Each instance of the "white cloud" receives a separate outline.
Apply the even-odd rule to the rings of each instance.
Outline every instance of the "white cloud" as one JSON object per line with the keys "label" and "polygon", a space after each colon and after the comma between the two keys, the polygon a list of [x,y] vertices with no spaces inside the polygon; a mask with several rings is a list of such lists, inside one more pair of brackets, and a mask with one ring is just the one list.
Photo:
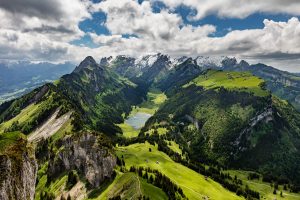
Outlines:
{"label": "white cloud", "polygon": [[89,33],[90,36],[95,43],[99,44],[108,45],[112,44],[116,42],[120,42],[122,39],[122,35],[98,35],[94,33]]}
{"label": "white cloud", "polygon": [[[129,0],[108,0],[95,5],[93,10],[97,11],[99,10],[107,13],[107,20],[105,24],[113,35],[111,36],[97,36],[94,34],[91,35],[94,42],[103,44],[104,38],[116,43],[110,43],[110,47],[113,49],[124,50],[128,51],[136,55],[142,53],[159,52],[171,54],[190,54],[195,48],[190,46],[202,38],[207,36],[212,33],[217,29],[211,25],[207,25],[196,27],[189,25],[184,25],[181,17],[177,14],[171,13],[167,10],[163,10],[159,13],[153,13],[150,3],[151,2],[145,1],[140,5],[137,1]],[[132,34],[136,36],[126,39],[124,38],[116,40],[114,36],[118,36],[123,34]]]}
{"label": "white cloud", "polygon": [[110,30],[112,34],[134,34],[144,38],[155,39],[162,39],[166,40],[172,38],[175,34],[178,29],[178,26],[182,24],[182,20],[180,16],[176,14],[168,13],[168,11],[164,10],[160,13],[153,13],[150,3],[151,2],[145,1],[140,5],[137,1],[129,0],[111,0],[105,1],[95,5],[94,8],[97,12],[99,10],[109,14],[107,16],[106,27]]}
{"label": "white cloud", "polygon": [[54,61],[63,59],[68,53],[71,46],[69,42],[85,35],[85,33],[78,28],[79,22],[91,17],[89,10],[91,5],[90,1],[84,0],[66,0],[62,1],[58,0],[45,0],[41,1],[31,0],[0,0],[0,22],[1,26],[0,31],[0,59],[23,60],[41,60]]}
{"label": "white cloud", "polygon": [[[249,57],[272,58],[272,54],[274,59],[277,57],[278,59],[286,57],[289,55],[293,56],[296,54],[300,54],[300,23],[298,19],[294,17],[287,22],[275,22],[271,20],[264,20],[264,25],[265,25],[263,29],[258,29],[235,31],[230,32],[223,37],[215,38],[211,38],[208,41],[208,46],[213,47],[207,50],[209,51],[216,52],[221,51],[225,51],[228,53],[238,54],[241,56]],[[280,57],[281,54],[284,57]]]}
{"label": "white cloud", "polygon": [[[178,56],[185,55],[189,56],[204,55],[231,55],[239,57],[263,62],[273,60],[294,59],[297,63],[300,52],[300,24],[298,19],[294,17],[287,22],[276,22],[269,20],[264,20],[264,29],[240,30],[231,31],[223,37],[210,37],[209,35],[215,32],[216,28],[211,25],[207,25],[195,27],[183,24],[181,17],[166,10],[159,13],[153,13],[149,2],[145,2],[140,5],[135,1],[125,0],[118,4],[116,0],[110,0],[98,4],[95,8],[106,12],[107,16],[107,20],[106,25],[109,30],[118,37],[117,41],[114,35],[104,37],[109,41],[108,43],[113,52],[117,52],[136,55],[154,52],[160,52]],[[94,42],[103,44],[104,36],[98,36],[94,34],[92,38]],[[119,38],[120,34],[135,34],[138,38]]]}
{"label": "white cloud", "polygon": [[278,13],[294,15],[300,15],[300,0],[247,0],[249,1],[241,0],[151,0],[152,2],[156,1],[160,1],[164,3],[169,7],[174,8],[180,5],[184,5],[196,10],[197,12],[195,16],[191,16],[191,19],[200,19],[206,16],[214,14],[218,15],[219,17],[244,18],[254,13],[260,12],[265,13],[278,14]]}
{"label": "white cloud", "polygon": [[[287,22],[277,22],[269,20],[264,20],[264,28],[248,30],[234,30],[222,37],[210,37],[216,30],[215,26],[209,24],[195,27],[184,24],[181,16],[166,9],[158,13],[153,12],[149,1],[145,1],[141,4],[133,0],[113,0],[103,1],[92,6],[89,1],[75,0],[60,1],[56,0],[45,0],[45,5],[34,0],[2,0],[0,4],[0,59],[43,61],[62,61],[69,60],[78,62],[88,55],[98,57],[122,54],[136,56],[159,52],[175,56],[220,55],[230,55],[248,59],[257,62],[269,63],[279,67],[284,63],[295,68],[300,56],[300,21],[296,18],[292,18]],[[201,3],[203,11],[198,12],[197,18],[207,14],[198,14],[212,12],[210,7],[217,8],[213,11],[222,16],[237,16],[241,17],[255,11],[266,11],[261,6],[266,6],[267,2],[263,4],[255,0],[257,4],[247,2],[247,6],[243,5],[237,0],[237,6],[251,11],[238,11],[233,5],[231,14],[227,12],[221,1],[216,0],[210,1],[174,0],[170,1],[164,0],[167,5],[175,7],[184,2],[185,5],[196,6]],[[98,35],[94,33],[84,33],[78,27],[79,22],[91,16],[90,12],[95,12],[100,10],[106,13],[107,19],[104,24],[112,35]],[[89,35],[98,48],[93,48],[73,45],[69,42],[84,35]],[[297,2],[290,2],[295,8],[287,12],[296,12]],[[10,7],[9,2],[20,3],[17,7]],[[127,39],[121,36],[125,34],[133,35]],[[276,10],[274,4],[269,10]],[[26,9],[22,9],[27,1]],[[50,10],[44,11],[48,6]]]}
{"label": "white cloud", "polygon": [[66,0],[62,1],[58,0],[46,0],[42,1],[30,0],[1,0],[0,5],[1,29],[6,29],[23,32],[28,32],[39,33],[56,40],[70,41],[80,37],[85,34],[78,28],[78,23],[83,20],[92,16],[89,14],[88,9],[91,4],[89,1],[73,0]]}

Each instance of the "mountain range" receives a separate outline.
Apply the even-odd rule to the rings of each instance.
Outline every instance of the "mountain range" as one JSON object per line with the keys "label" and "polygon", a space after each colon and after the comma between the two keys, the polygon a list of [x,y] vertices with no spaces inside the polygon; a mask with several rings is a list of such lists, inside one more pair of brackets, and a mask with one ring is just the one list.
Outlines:
{"label": "mountain range", "polygon": [[250,65],[246,61],[228,57],[188,57],[174,58],[161,54],[155,54],[136,58],[121,56],[101,58],[99,63],[90,56],[86,58],[69,74],[64,75],[52,83],[47,83],[22,96],[0,104],[0,199],[241,199],[298,199],[300,188],[300,115],[299,89],[300,77],[295,74],[284,72],[263,64]]}

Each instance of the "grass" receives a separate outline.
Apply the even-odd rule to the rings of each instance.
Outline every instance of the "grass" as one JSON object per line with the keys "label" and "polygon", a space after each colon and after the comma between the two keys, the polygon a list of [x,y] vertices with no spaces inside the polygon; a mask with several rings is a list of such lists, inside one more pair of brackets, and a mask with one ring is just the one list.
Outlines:
{"label": "grass", "polygon": [[265,96],[270,95],[268,91],[261,88],[261,83],[262,85],[264,81],[248,72],[228,72],[213,70],[209,70],[206,74],[198,76],[198,77],[193,80],[189,83],[183,86],[183,87],[187,87],[190,85],[194,84],[198,86],[202,86],[206,89],[216,89],[222,87],[231,90],[245,91],[246,92],[252,93],[257,96]]}
{"label": "grass", "polygon": [[16,142],[21,139],[26,139],[26,136],[20,132],[7,132],[9,133],[4,133],[0,134],[0,154],[4,154],[9,147],[17,144]]}
{"label": "grass", "polygon": [[53,142],[53,143],[58,140],[65,136],[67,134],[72,132],[73,127],[71,123],[72,119],[70,119],[65,123],[64,123],[62,127],[51,137]]}
{"label": "grass", "polygon": [[17,123],[21,124],[25,122],[30,118],[37,113],[37,111],[39,108],[39,104],[31,104],[22,110],[18,115],[11,119],[7,121],[0,124],[0,133],[3,133],[5,130],[6,129],[10,127],[15,122],[19,122]]}
{"label": "grass", "polygon": [[[283,186],[279,186],[279,190],[277,191],[277,195],[274,195],[273,192],[274,188],[272,187],[271,187],[270,183],[262,182],[262,178],[260,178],[260,180],[255,179],[253,180],[248,180],[248,174],[251,172],[247,171],[233,170],[229,170],[225,172],[227,172],[234,177],[235,176],[236,176],[243,181],[243,184],[247,184],[249,187],[249,188],[254,190],[260,193],[261,197],[261,199],[266,199],[271,200],[275,199],[280,200],[296,200],[300,199],[300,194],[293,193],[283,190]],[[283,197],[280,196],[280,191],[284,192],[283,193]]]}
{"label": "grass", "polygon": [[57,196],[63,191],[64,191],[67,181],[68,177],[68,175],[66,174],[61,176],[60,177],[50,184],[49,191],[54,193],[56,197]]}
{"label": "grass", "polygon": [[[163,135],[167,133],[167,129],[163,127],[160,127],[156,129],[158,134],[159,135]],[[148,133],[150,135],[152,135],[154,133],[154,129],[151,129],[145,132]]]}
{"label": "grass", "polygon": [[35,189],[35,200],[39,200],[42,198],[40,197],[42,192],[47,191],[54,194],[56,197],[58,196],[65,190],[68,177],[67,173],[62,174],[62,175],[57,178],[52,182],[49,184],[47,184],[48,176],[47,178],[48,162],[47,162],[40,166],[40,167],[37,174],[38,176],[38,182]]}
{"label": "grass", "polygon": [[[126,167],[129,169],[130,166],[139,166],[148,167],[159,170],[162,173],[170,178],[171,180],[182,188],[185,195],[190,199],[201,199],[207,195],[210,199],[243,199],[235,195],[234,193],[230,192],[224,188],[218,183],[210,179],[206,180],[204,176],[180,164],[175,162],[168,156],[164,153],[157,150],[157,146],[150,145],[149,143],[142,144],[134,144],[129,146],[117,148],[117,155],[121,157],[123,154],[125,161]],[[149,148],[153,149],[149,152]],[[148,162],[144,161],[148,159]],[[156,163],[158,160],[159,164]]]}
{"label": "grass", "polygon": [[[130,112],[129,117],[133,116],[137,113],[139,112],[141,113],[145,113],[153,115],[159,108],[167,99],[166,95],[159,90],[157,89],[152,88],[147,94],[147,100],[143,102],[139,105],[137,106],[133,106],[131,113]],[[125,122],[117,125],[122,129],[123,135],[124,137],[128,138],[137,137],[140,131],[140,129],[135,129],[130,125]],[[166,130],[159,128],[158,132],[161,134],[165,134]]]}
{"label": "grass", "polygon": [[164,192],[161,189],[154,186],[148,183],[144,179],[140,178],[137,174],[128,172],[129,173],[121,173],[119,172],[117,176],[113,182],[106,188],[106,190],[97,197],[93,198],[89,198],[89,199],[100,200],[105,200],[119,195],[124,199],[137,199],[138,197],[143,196],[150,197],[150,199],[157,200],[167,200],[168,198]]}
{"label": "grass", "polygon": [[47,175],[43,175],[40,179],[36,187],[36,189],[35,200],[40,200],[41,198],[40,196],[43,191],[47,191],[54,194],[56,197],[60,195],[65,189],[68,177],[68,175],[66,174],[64,174],[59,177],[53,182],[52,181],[50,185],[45,184],[47,183]]}
{"label": "grass", "polygon": [[147,183],[147,181],[145,179],[139,178],[141,182],[142,190],[143,194],[147,197],[152,197],[149,199],[154,200],[167,200],[168,198],[166,194],[159,188],[158,188],[155,186],[151,184]]}
{"label": "grass", "polygon": [[35,200],[39,200],[41,199],[40,194],[41,196],[41,192],[43,192],[46,188],[47,179],[47,175],[43,175],[39,180],[39,181],[35,189]]}
{"label": "grass", "polygon": [[102,200],[107,199],[108,195],[108,194],[115,186],[120,180],[120,178],[123,176],[121,175],[123,174],[117,173],[117,175],[112,183],[98,196],[94,197],[87,198],[93,200]]}
{"label": "grass", "polygon": [[182,151],[179,147],[179,143],[178,145],[175,141],[165,141],[168,143],[168,147],[175,152],[176,152],[181,155],[182,155]]}
{"label": "grass", "polygon": [[130,115],[133,115],[138,112],[144,112],[153,115],[163,103],[167,100],[167,96],[159,90],[154,88],[151,88],[147,94],[147,97],[146,101],[145,101],[139,105],[134,107]]}
{"label": "grass", "polygon": [[140,130],[135,129],[130,125],[124,122],[124,123],[117,125],[122,129],[123,135],[124,137],[128,138],[137,137],[139,133]]}

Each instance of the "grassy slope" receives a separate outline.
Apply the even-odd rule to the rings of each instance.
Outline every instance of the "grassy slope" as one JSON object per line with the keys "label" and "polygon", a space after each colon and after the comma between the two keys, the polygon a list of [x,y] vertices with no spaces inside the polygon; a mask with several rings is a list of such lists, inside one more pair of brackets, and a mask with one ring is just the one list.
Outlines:
{"label": "grassy slope", "polygon": [[43,175],[39,181],[39,182],[36,187],[36,189],[35,200],[42,200],[41,197],[41,193],[45,191],[47,191],[50,193],[54,194],[56,197],[60,195],[65,189],[68,177],[65,173],[64,175],[60,176],[59,178],[55,179],[55,181],[48,185],[46,184],[47,182],[47,175]]}
{"label": "grassy slope", "polygon": [[145,196],[147,197],[151,197],[151,199],[156,200],[167,200],[168,198],[166,194],[160,189],[151,184],[148,184],[146,180],[140,178],[142,187],[142,191]]}
{"label": "grassy slope", "polygon": [[202,86],[207,89],[212,89],[221,87],[221,86],[230,90],[236,90],[249,92],[253,93],[257,96],[267,96],[268,92],[264,90],[262,90],[260,86],[263,82],[263,80],[259,78],[254,76],[250,73],[246,72],[225,72],[221,71],[209,70],[206,74],[198,76],[198,77],[193,80],[189,83],[182,87],[186,87],[192,84],[196,84],[198,86]]}
{"label": "grassy slope", "polygon": [[[133,108],[129,116],[132,116],[139,112],[147,113],[153,115],[158,109],[160,105],[164,103],[167,98],[166,95],[159,90],[155,89],[151,89],[148,93],[147,96],[147,100],[138,106],[133,107]],[[140,129],[135,129],[131,126],[128,124],[124,122],[124,123],[118,125],[122,130],[124,137],[129,138],[135,137],[139,135]],[[163,129],[162,132],[164,132]]]}
{"label": "grassy slope", "polygon": [[[158,127],[160,128],[156,128],[157,132],[159,135],[163,135],[167,133],[168,130],[167,129],[163,127]],[[154,129],[151,129],[147,131],[144,133],[149,133],[147,134],[152,135],[154,133]]]}
{"label": "grassy slope", "polygon": [[89,199],[100,200],[104,200],[110,198],[114,196],[119,195],[124,199],[129,199],[134,197],[138,198],[139,196],[143,196],[150,197],[154,200],[164,200],[168,199],[166,195],[161,189],[149,184],[143,179],[137,176],[137,174],[133,173],[119,173],[115,179],[103,192],[102,194],[97,197],[93,198],[89,198]]}
{"label": "grassy slope", "polygon": [[[151,167],[151,168],[159,170],[182,188],[185,195],[190,199],[200,199],[208,195],[211,199],[243,199],[225,189],[219,184],[210,179],[205,181],[205,177],[184,166],[180,164],[175,162],[164,153],[157,150],[155,146],[146,143],[144,144],[135,144],[125,147],[120,147],[117,149],[117,153],[119,156],[123,155],[125,160],[126,166],[128,168],[133,165],[138,166]],[[151,148],[153,152],[149,152],[149,148]],[[144,160],[148,159],[148,163]],[[158,160],[159,164],[156,163]]]}
{"label": "grassy slope", "polygon": [[67,180],[68,177],[66,173],[61,175],[52,182],[49,184],[47,184],[47,180],[48,178],[47,176],[48,162],[47,162],[40,166],[40,168],[37,173],[39,178],[38,182],[36,186],[35,193],[35,200],[40,200],[41,198],[41,193],[45,191],[47,191],[54,194],[55,196],[59,196],[65,189]]}
{"label": "grassy slope", "polygon": [[142,103],[139,105],[133,108],[132,112],[130,114],[131,116],[138,112],[144,112],[153,115],[158,109],[160,105],[164,103],[167,99],[166,95],[159,90],[157,89],[150,89],[150,90],[147,94],[147,100]]}
{"label": "grassy slope", "polygon": [[31,104],[22,110],[18,115],[11,119],[7,121],[0,124],[0,133],[3,133],[5,130],[6,129],[10,127],[13,123],[18,121],[19,124],[21,124],[25,122],[31,117],[37,113],[37,111],[40,107],[40,105],[38,104]]}
{"label": "grassy slope", "polygon": [[168,143],[168,147],[175,152],[181,155],[182,155],[182,151],[179,147],[179,143],[178,145],[175,141],[165,141]]}
{"label": "grassy slope", "polygon": [[117,125],[122,129],[123,135],[124,137],[129,138],[135,137],[138,136],[140,129],[136,129],[134,128],[130,125],[124,122],[125,123],[119,124]]}
{"label": "grassy slope", "polygon": [[51,138],[53,143],[59,139],[63,137],[67,134],[72,132],[73,127],[71,121],[73,120],[71,119],[70,119],[64,124],[63,125]]}
{"label": "grassy slope", "polygon": [[[272,187],[271,187],[270,183],[262,182],[261,177],[260,180],[255,179],[253,180],[249,180],[247,179],[249,172],[245,171],[231,170],[229,170],[225,172],[227,172],[234,177],[235,175],[240,179],[246,184],[250,187],[249,188],[259,192],[262,198],[260,199],[264,199],[265,198],[269,200],[277,199],[278,200],[296,200],[300,199],[300,194],[293,193],[283,190],[283,186],[279,186],[279,190],[277,191],[277,195],[274,195],[273,192],[274,188]],[[283,193],[283,197],[280,197],[280,193],[281,189]]]}

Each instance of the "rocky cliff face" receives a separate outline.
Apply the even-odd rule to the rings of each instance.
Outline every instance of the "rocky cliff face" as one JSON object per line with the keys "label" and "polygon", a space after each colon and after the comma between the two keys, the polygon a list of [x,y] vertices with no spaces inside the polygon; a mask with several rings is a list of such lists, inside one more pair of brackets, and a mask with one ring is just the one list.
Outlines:
{"label": "rocky cliff face", "polygon": [[96,133],[81,133],[79,136],[77,135],[63,139],[60,144],[61,146],[59,152],[54,156],[52,155],[49,162],[48,176],[56,176],[66,171],[71,170],[76,170],[80,174],[86,178],[86,179],[92,187],[97,187],[106,179],[112,177],[114,167],[116,164],[116,157],[112,154],[111,149],[105,141],[105,137]]}
{"label": "rocky cliff face", "polygon": [[20,147],[14,147],[14,154],[9,155],[0,155],[0,200],[32,200],[34,199],[37,168],[37,164],[35,159],[31,150],[26,147],[18,146]]}
{"label": "rocky cliff face", "polygon": [[[270,121],[274,120],[274,116],[275,114],[272,107],[271,106],[264,108],[264,111],[258,114],[250,120],[250,121],[246,128],[242,130],[242,131],[236,139],[234,143],[233,144],[234,147],[236,147],[236,152],[233,154],[235,155],[238,153],[240,153],[247,150],[247,147],[239,145],[242,143],[241,140],[250,140],[251,134],[254,127],[261,122],[266,123],[270,122]],[[254,146],[255,148],[255,143]]]}

